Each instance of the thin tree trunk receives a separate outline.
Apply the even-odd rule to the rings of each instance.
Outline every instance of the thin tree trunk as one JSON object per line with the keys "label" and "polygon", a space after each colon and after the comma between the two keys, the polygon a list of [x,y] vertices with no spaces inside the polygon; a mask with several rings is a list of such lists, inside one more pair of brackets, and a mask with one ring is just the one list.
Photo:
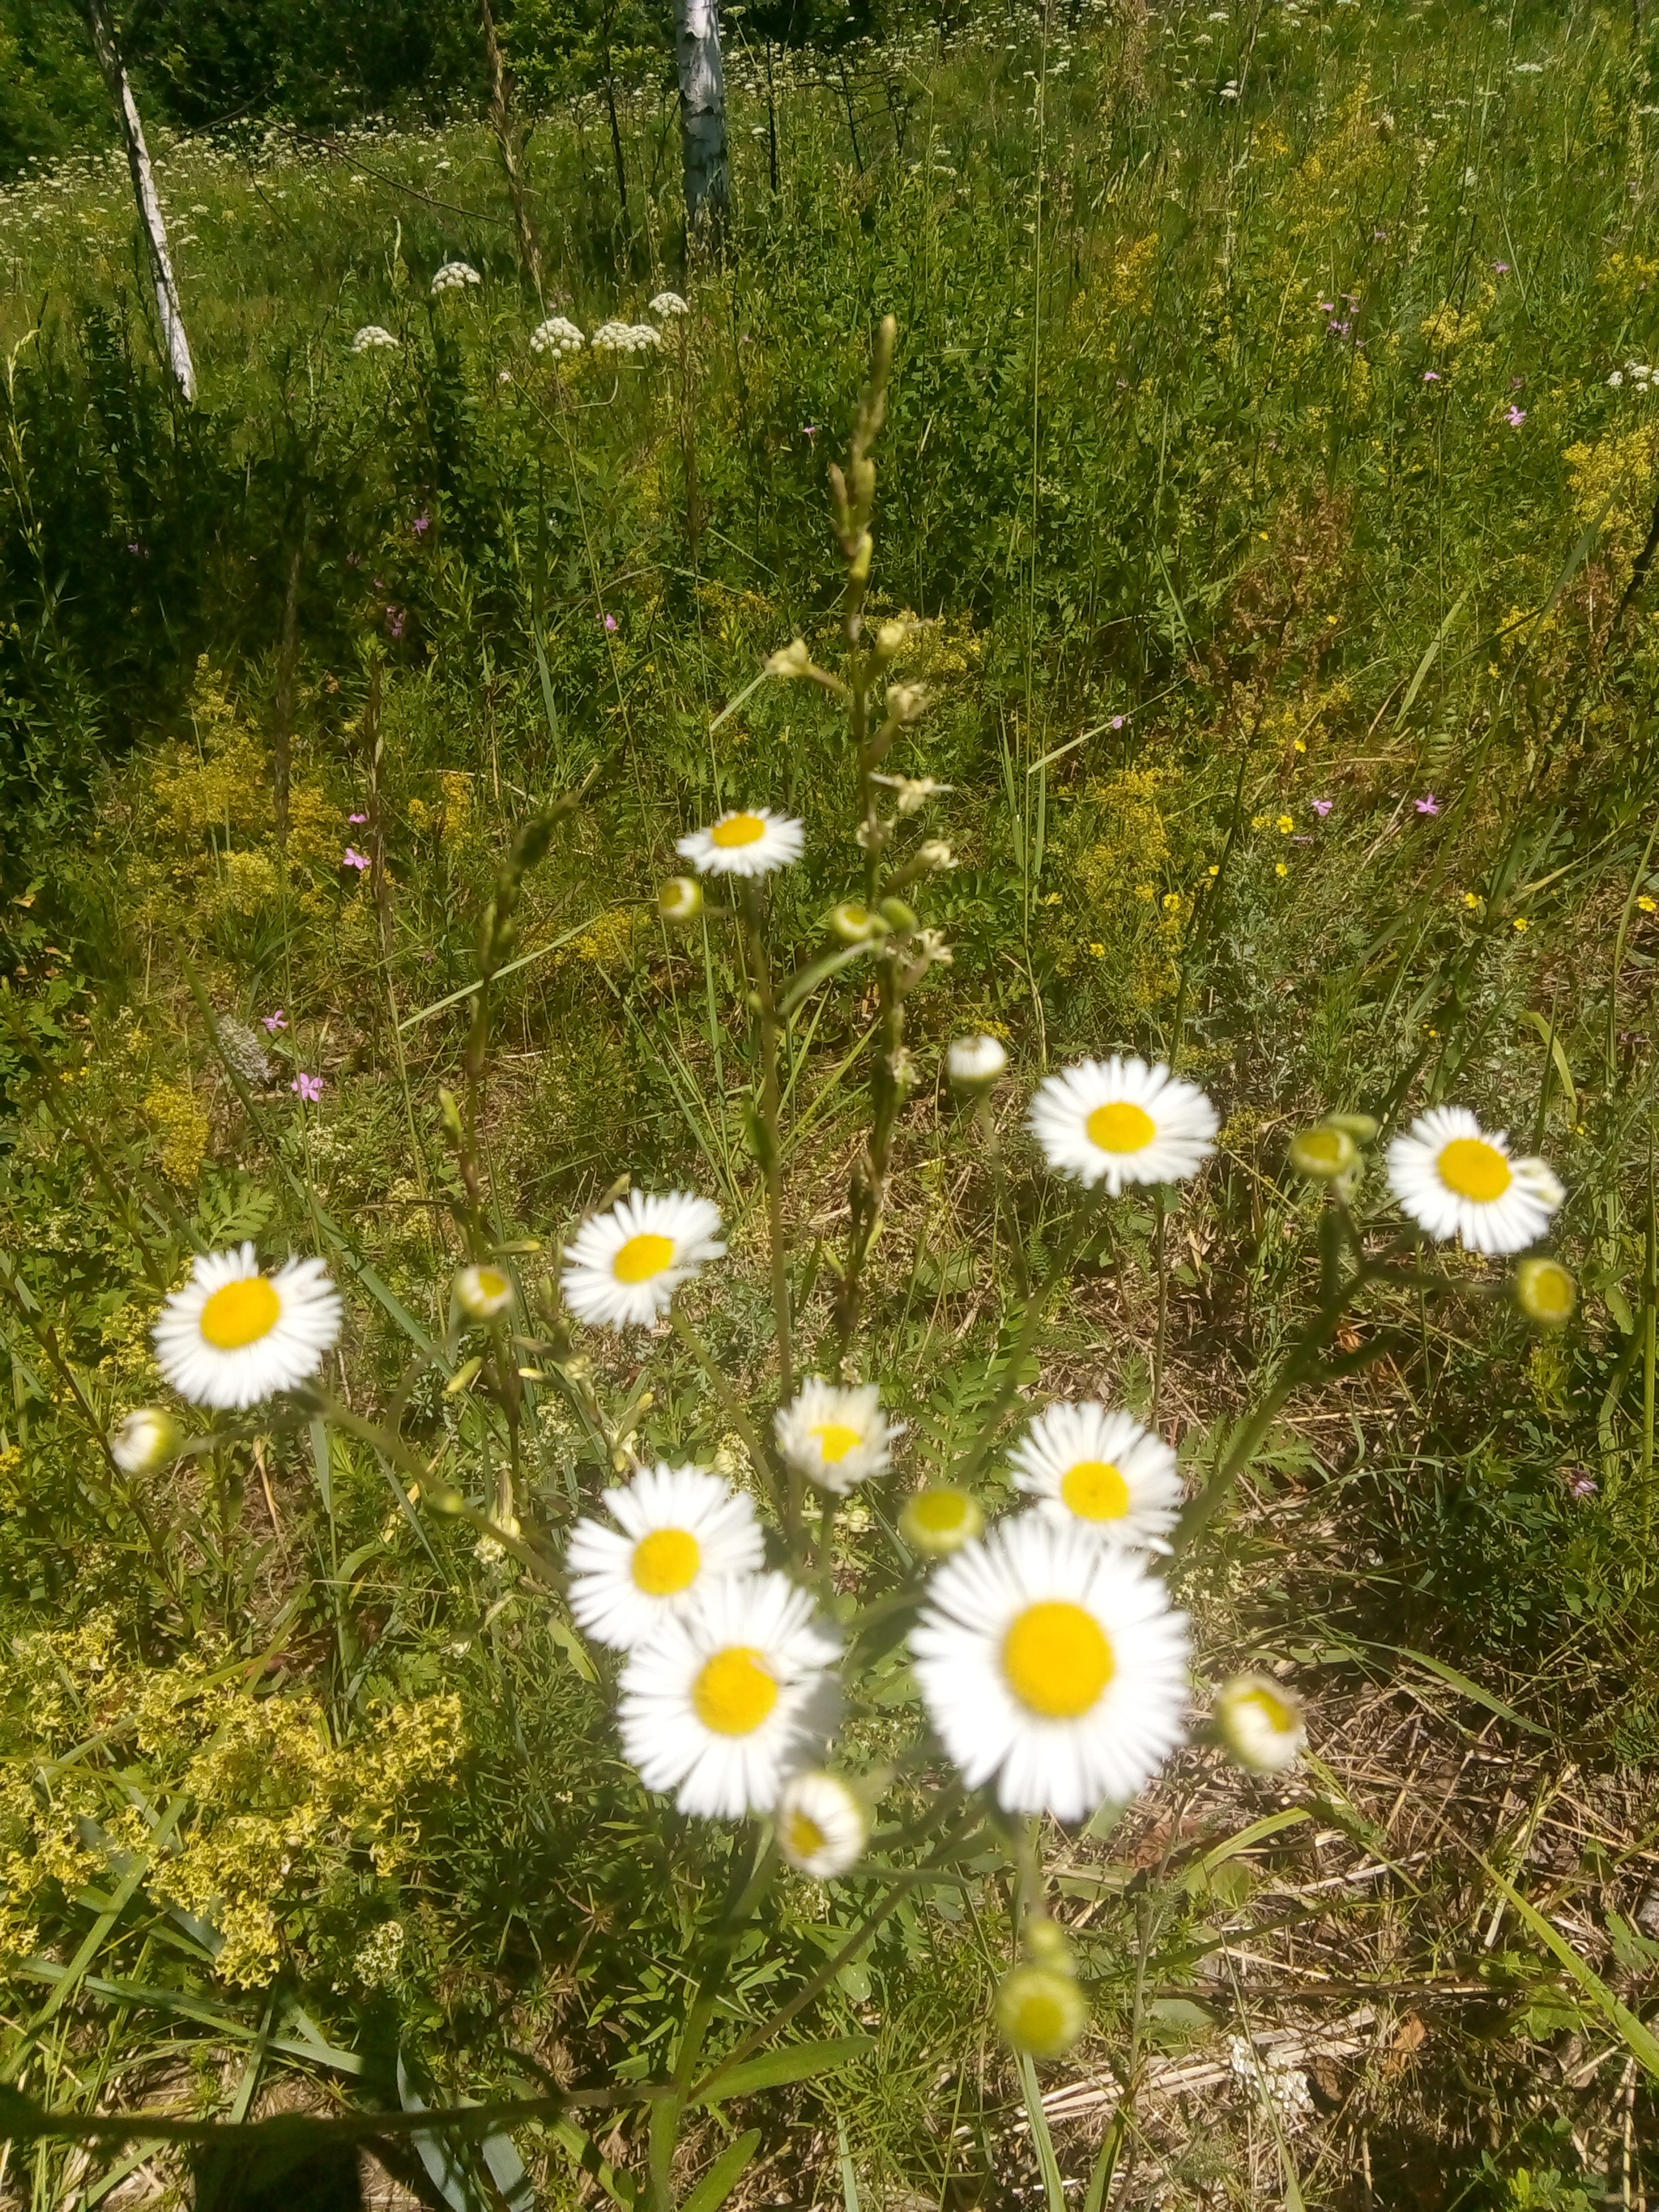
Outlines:
{"label": "thin tree trunk", "polygon": [[510,82],[489,0],[479,0],[490,82],[490,115],[514,212],[521,261],[539,300],[544,296],[544,269],[540,244],[528,199],[514,137]]}
{"label": "thin tree trunk", "polygon": [[115,38],[106,0],[85,0],[86,13],[94,52],[122,130],[133,188],[150,260],[161,331],[171,368],[185,402],[195,401],[196,379],[167,242],[167,232],[136,100]]}
{"label": "thin tree trunk", "polygon": [[610,49],[607,42],[605,58],[605,92],[609,119],[614,165],[618,188],[621,214],[624,227],[631,231],[629,217],[624,156],[615,99],[615,88]]}
{"label": "thin tree trunk", "polygon": [[716,0],[676,0],[678,64],[681,104],[684,197],[688,238],[701,231],[718,244],[730,205],[730,161],[726,135],[725,94]]}

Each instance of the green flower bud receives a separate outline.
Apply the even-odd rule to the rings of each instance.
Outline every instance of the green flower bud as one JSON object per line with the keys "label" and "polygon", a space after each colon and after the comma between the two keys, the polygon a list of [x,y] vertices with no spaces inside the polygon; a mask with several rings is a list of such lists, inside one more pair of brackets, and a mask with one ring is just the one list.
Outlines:
{"label": "green flower bud", "polygon": [[1016,1966],[1004,1978],[995,1997],[996,2022],[1004,2038],[1014,2050],[1043,2060],[1061,2057],[1076,2044],[1088,2023],[1087,2004],[1074,1977],[1069,1972],[1036,1964]]}
{"label": "green flower bud", "polygon": [[1291,1141],[1289,1156],[1291,1164],[1299,1174],[1311,1180],[1328,1182],[1349,1171],[1358,1161],[1358,1151],[1352,1134],[1334,1123],[1328,1122],[1302,1130]]}
{"label": "green flower bud", "polygon": [[702,911],[704,901],[702,887],[693,878],[675,877],[660,884],[658,895],[659,912],[664,921],[672,925],[684,926],[694,921]]}
{"label": "green flower bud", "polygon": [[180,1431],[170,1413],[161,1408],[144,1407],[131,1411],[109,1440],[109,1451],[118,1468],[129,1475],[148,1474],[155,1471],[175,1457],[181,1442]]}
{"label": "green flower bud", "polygon": [[1562,1326],[1571,1317],[1577,1305],[1577,1291],[1574,1277],[1560,1262],[1547,1257],[1534,1257],[1522,1260],[1516,1268],[1514,1288],[1517,1303],[1528,1318],[1545,1328]]}
{"label": "green flower bud", "polygon": [[919,916],[905,902],[895,896],[886,898],[880,902],[878,912],[892,931],[905,933],[914,933],[920,926]]}
{"label": "green flower bud", "polygon": [[1360,1147],[1368,1146],[1374,1141],[1379,1131],[1380,1124],[1375,1117],[1364,1113],[1344,1113],[1329,1114],[1326,1118],[1327,1125],[1346,1132]]}
{"label": "green flower bud", "polygon": [[984,1527],[984,1515],[977,1502],[968,1492],[950,1486],[937,1486],[921,1491],[908,1500],[899,1519],[900,1534],[911,1549],[931,1557],[948,1556],[980,1535]]}
{"label": "green flower bud", "polygon": [[850,900],[840,902],[832,909],[829,918],[829,927],[833,933],[848,945],[861,944],[883,933],[883,924],[860,901]]}
{"label": "green flower bud", "polygon": [[770,655],[766,662],[766,672],[775,678],[787,679],[806,675],[811,665],[811,654],[803,639],[797,637],[787,647],[780,649]]}
{"label": "green flower bud", "polygon": [[1075,1974],[1075,1965],[1070,1940],[1062,1928],[1045,1914],[1034,1914],[1027,1920],[1023,1933],[1023,1946],[1029,1962],[1057,1972]]}

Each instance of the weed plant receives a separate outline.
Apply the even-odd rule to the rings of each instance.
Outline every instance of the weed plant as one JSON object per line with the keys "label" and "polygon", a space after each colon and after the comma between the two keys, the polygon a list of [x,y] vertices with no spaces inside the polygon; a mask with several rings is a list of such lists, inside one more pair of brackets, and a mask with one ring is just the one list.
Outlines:
{"label": "weed plant", "polygon": [[[601,111],[550,116],[530,155],[556,296],[528,296],[482,132],[179,143],[163,161],[204,398],[181,413],[154,368],[120,174],[88,160],[4,194],[4,915],[0,1583],[11,1646],[5,1833],[9,2187],[40,2205],[181,2185],[165,2130],[100,2142],[85,2116],[166,2105],[185,2127],[288,2106],[359,2116],[386,2163],[453,2202],[877,2202],[1503,2205],[1641,2201],[1652,2048],[1656,1243],[1651,1140],[1655,859],[1652,52],[1647,28],[1594,11],[1328,6],[983,17],[835,61],[732,57],[740,227],[726,266],[680,262],[672,112],[623,103],[624,216]],[[1192,1621],[1200,1714],[1237,1673],[1308,1697],[1311,1747],[1298,1769],[1252,1779],[1200,1740],[1123,1814],[1028,1831],[955,1783],[904,1649],[919,1595],[904,1506],[944,1484],[1006,1516],[1012,1448],[1045,1403],[1099,1399],[1174,1443],[1189,1502],[1172,1581]],[[884,1786],[869,1862],[828,1885],[777,1866],[765,1821],[683,1815],[624,1757],[614,1662],[567,1609],[563,1547],[607,1486],[659,1462],[715,1470],[854,1649],[838,1771]],[[346,1301],[340,1342],[272,1414],[188,1417],[182,1454],[128,1473],[106,1443],[159,1390],[149,1331],[197,1258],[243,1242],[319,1256]],[[1529,1326],[1502,1260],[1389,1248],[1382,1157],[1422,1111],[1460,1104],[1567,1185],[1551,1241],[1580,1285],[1565,1327]],[[1025,1103],[1051,1072],[1118,1051],[1170,1065],[1218,1106],[1214,1154],[1192,1182],[1132,1185],[1086,1214],[1024,1130]],[[573,1326],[560,1249],[622,1201],[617,1178],[711,1200],[726,1245],[648,1337]],[[792,1482],[770,1422],[810,1373],[880,1385],[894,1463],[846,1497]],[[848,456],[872,329],[895,316],[873,568],[848,599],[865,520],[843,507],[825,558],[825,461]],[[659,897],[688,834],[759,808],[805,823],[805,851],[745,897],[713,877]],[[1087,1994],[1087,2037],[1052,2062],[1009,2051],[994,2007],[1022,1948]],[[1291,1140],[1338,1110],[1376,1122],[1347,1200],[1296,1170]],[[551,316],[658,328],[640,351],[533,349]],[[1012,1072],[978,1098],[951,1088],[947,1046],[989,1036]],[[457,1303],[465,1266],[511,1282],[506,1319]],[[484,2117],[422,2136],[409,2115],[467,2096]]]}

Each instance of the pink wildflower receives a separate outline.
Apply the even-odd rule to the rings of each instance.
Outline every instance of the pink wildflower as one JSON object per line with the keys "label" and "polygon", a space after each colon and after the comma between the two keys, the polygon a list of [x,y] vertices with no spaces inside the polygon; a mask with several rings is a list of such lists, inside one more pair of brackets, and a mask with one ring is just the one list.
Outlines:
{"label": "pink wildflower", "polygon": [[1328,798],[1314,799],[1311,803],[1313,811],[1323,819],[1332,810],[1334,802]]}
{"label": "pink wildflower", "polygon": [[261,1018],[262,1024],[273,1035],[284,1030],[289,1026],[284,1011],[280,1008],[270,1014]]}
{"label": "pink wildflower", "polygon": [[1440,804],[1436,795],[1431,793],[1414,801],[1415,809],[1420,815],[1433,816],[1440,812]]}
{"label": "pink wildflower", "polygon": [[1423,376],[1423,380],[1426,382],[1439,381],[1443,380],[1440,373],[1431,368],[1425,371]]}
{"label": "pink wildflower", "polygon": [[1527,418],[1527,411],[1516,404],[1511,404],[1506,414],[1506,419],[1510,427],[1517,428],[1522,425]]}
{"label": "pink wildflower", "polygon": [[365,812],[352,812],[348,817],[349,824],[356,825],[365,824],[368,821],[368,817]]}
{"label": "pink wildflower", "polygon": [[349,845],[343,855],[342,866],[362,872],[368,870],[373,866],[369,857],[362,854]]}
{"label": "pink wildflower", "polygon": [[323,1079],[319,1076],[301,1072],[289,1086],[290,1091],[297,1094],[302,1103],[316,1103],[320,1100],[323,1086]]}

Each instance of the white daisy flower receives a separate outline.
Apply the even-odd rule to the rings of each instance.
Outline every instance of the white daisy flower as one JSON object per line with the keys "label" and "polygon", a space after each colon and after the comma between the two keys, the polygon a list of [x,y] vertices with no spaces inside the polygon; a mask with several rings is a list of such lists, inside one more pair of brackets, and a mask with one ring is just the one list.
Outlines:
{"label": "white daisy flower", "polygon": [[649,311],[660,318],[665,319],[684,317],[689,312],[688,303],[680,295],[671,290],[665,290],[653,296],[648,303]]}
{"label": "white daisy flower", "polygon": [[1053,1404],[1040,1415],[1010,1456],[1017,1488],[1038,1500],[1037,1510],[1059,1523],[1081,1524],[1119,1547],[1169,1550],[1165,1539],[1176,1521],[1182,1492],[1175,1454],[1165,1443],[1123,1411],[1110,1411],[1097,1401]]}
{"label": "white daisy flower", "polygon": [[159,1364],[168,1383],[189,1401],[227,1410],[244,1410],[309,1378],[340,1334],[341,1301],[319,1258],[290,1259],[271,1276],[261,1273],[252,1243],[196,1259],[191,1281],[167,1299],[152,1334]]}
{"label": "white daisy flower", "polygon": [[1007,1053],[1000,1040],[988,1035],[958,1037],[950,1044],[947,1053],[947,1072],[951,1084],[958,1089],[970,1091],[986,1089],[1003,1074],[1007,1066]]}
{"label": "white daisy flower", "polygon": [[686,1814],[731,1818],[776,1808],[787,1777],[819,1757],[838,1712],[840,1639],[806,1593],[778,1572],[708,1583],[684,1613],[666,1618],[652,1640],[631,1652],[622,1677],[619,1726],[626,1753],[648,1789],[676,1792],[678,1808]]}
{"label": "white daisy flower", "polygon": [[455,1297],[465,1314],[473,1321],[485,1321],[495,1317],[513,1305],[514,1290],[510,1278],[501,1270],[486,1264],[475,1264],[459,1269],[455,1279]]}
{"label": "white daisy flower", "polygon": [[1307,1734],[1301,1701],[1296,1693],[1267,1675],[1247,1674],[1231,1678],[1216,1695],[1214,1715],[1218,1732],[1233,1758],[1249,1771],[1262,1773],[1280,1772],[1294,1765],[1306,1746]]}
{"label": "white daisy flower", "polygon": [[354,355],[362,355],[375,349],[396,349],[398,342],[395,336],[383,326],[370,325],[358,330],[352,342],[351,350]]}
{"label": "white daisy flower", "polygon": [[607,1212],[584,1221],[572,1242],[561,1279],[566,1302],[580,1320],[614,1328],[651,1323],[667,1311],[680,1285],[696,1278],[706,1261],[724,1255],[719,1209],[710,1201],[685,1193],[629,1194]]}
{"label": "white daisy flower", "polygon": [[563,316],[553,316],[543,321],[532,334],[529,343],[532,350],[538,354],[551,354],[556,357],[570,356],[580,351],[586,342],[579,326]]}
{"label": "white daisy flower", "polygon": [[180,1441],[179,1430],[170,1414],[161,1408],[143,1407],[131,1411],[109,1439],[109,1451],[120,1471],[134,1476],[153,1472],[176,1455]]}
{"label": "white daisy flower", "polygon": [[845,1783],[828,1772],[816,1769],[794,1775],[787,1784],[774,1815],[781,1856],[795,1869],[819,1880],[830,1880],[850,1869],[861,1856],[868,1838],[868,1817],[863,1802]]}
{"label": "white daisy flower", "polygon": [[434,273],[431,283],[431,291],[435,295],[481,284],[481,276],[474,267],[461,259],[444,263]]}
{"label": "white daisy flower", "polygon": [[763,1563],[764,1540],[748,1495],[732,1492],[720,1477],[692,1467],[659,1465],[640,1472],[629,1486],[606,1490],[601,1502],[621,1528],[584,1516],[572,1528],[567,1548],[570,1608],[579,1625],[599,1642],[627,1651],[648,1640],[666,1616],[683,1612],[708,1582],[754,1572]]}
{"label": "white daisy flower", "polygon": [[909,1640],[915,1673],[935,1730],[970,1788],[996,1778],[998,1801],[1006,1811],[1046,1812],[1065,1821],[1084,1818],[1106,1799],[1127,1802],[1184,1739],[1188,1643],[1186,1616],[1171,1610],[1164,1585],[1134,1560],[1076,1528],[1060,1527],[1034,1513],[995,1524],[983,1541],[967,1546],[931,1577],[928,1601]]}
{"label": "white daisy flower", "polygon": [[884,1472],[890,1464],[890,1443],[897,1431],[890,1427],[880,1413],[878,1385],[842,1388],[810,1376],[791,1402],[775,1415],[775,1431],[780,1449],[792,1466],[823,1487],[843,1496],[869,1476]]}
{"label": "white daisy flower", "polygon": [[1117,1196],[1126,1184],[1181,1181],[1193,1175],[1212,1150],[1218,1120],[1211,1101],[1196,1087],[1172,1075],[1165,1065],[1150,1066],[1139,1058],[1115,1055],[1107,1061],[1086,1060],[1044,1079],[1033,1098],[1027,1123],[1054,1169],[1091,1187],[1103,1180],[1111,1196]]}
{"label": "white daisy flower", "polygon": [[702,873],[761,877],[798,860],[804,848],[804,826],[799,821],[764,809],[729,811],[710,826],[678,841],[676,850]]}
{"label": "white daisy flower", "polygon": [[1433,1238],[1443,1241],[1457,1236],[1467,1248],[1485,1254],[1504,1254],[1522,1250],[1541,1235],[1565,1196],[1563,1188],[1542,1159],[1510,1158],[1506,1132],[1486,1133],[1468,1109],[1443,1105],[1420,1116],[1389,1146],[1386,1162],[1390,1190],[1403,1211]]}

